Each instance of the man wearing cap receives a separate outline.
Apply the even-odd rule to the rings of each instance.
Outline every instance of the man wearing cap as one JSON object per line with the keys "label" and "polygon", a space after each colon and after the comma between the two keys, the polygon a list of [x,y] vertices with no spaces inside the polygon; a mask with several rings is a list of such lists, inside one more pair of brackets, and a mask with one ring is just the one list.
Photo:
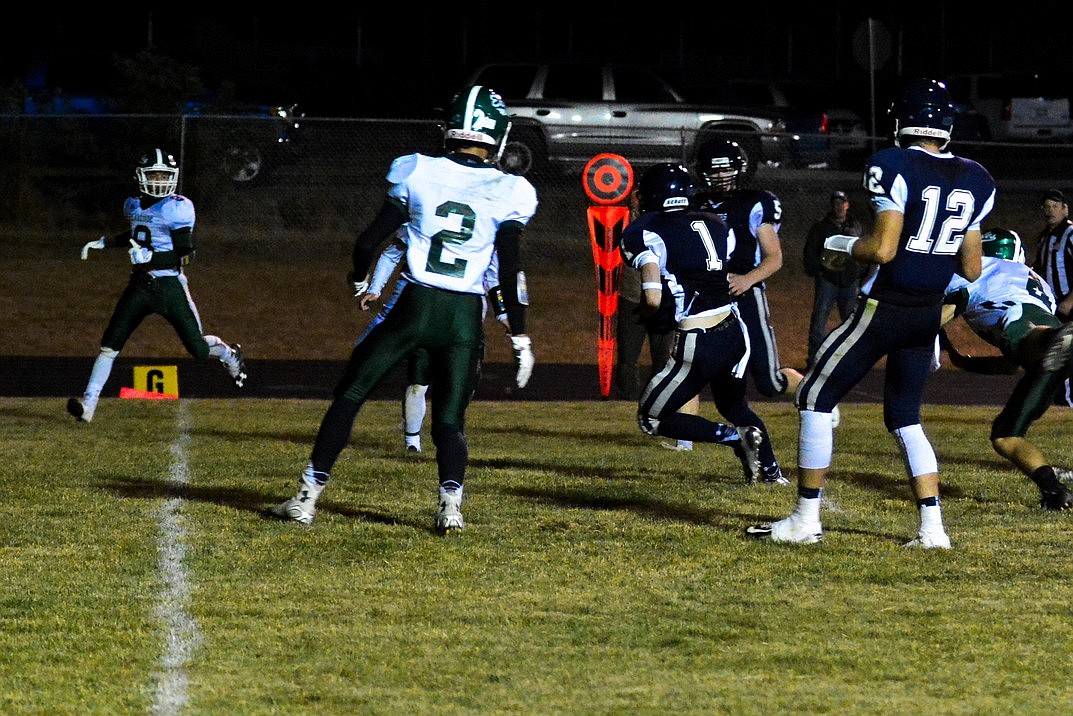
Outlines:
{"label": "man wearing cap", "polygon": [[[1055,315],[1063,322],[1070,320],[1073,309],[1073,222],[1069,217],[1069,206],[1065,194],[1056,188],[1044,192],[1040,199],[1040,207],[1044,225],[1037,236],[1036,252],[1032,267],[1047,282],[1055,296],[1057,304]],[[1055,404],[1073,406],[1073,392],[1068,378],[1055,399]]]}
{"label": "man wearing cap", "polygon": [[825,239],[831,235],[861,236],[861,224],[849,211],[850,202],[846,193],[838,189],[830,195],[830,210],[812,226],[806,238],[803,251],[804,270],[807,275],[814,278],[814,299],[809,330],[807,359],[808,367],[812,366],[816,353],[826,334],[828,317],[833,307],[837,306],[840,321],[845,321],[853,312],[856,306],[860,278],[863,268],[859,263],[848,260],[840,270],[827,269],[821,262],[821,254]]}

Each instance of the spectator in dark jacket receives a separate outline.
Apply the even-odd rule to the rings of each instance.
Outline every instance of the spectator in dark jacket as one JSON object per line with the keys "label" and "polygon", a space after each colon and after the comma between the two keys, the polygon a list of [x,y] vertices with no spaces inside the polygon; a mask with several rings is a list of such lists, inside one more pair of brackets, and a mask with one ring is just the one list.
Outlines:
{"label": "spectator in dark jacket", "polygon": [[810,324],[807,355],[808,367],[812,366],[817,351],[827,333],[827,321],[832,308],[837,306],[839,317],[842,322],[851,315],[855,309],[863,267],[855,261],[846,261],[844,267],[838,271],[829,270],[822,265],[820,258],[825,238],[832,235],[860,236],[862,227],[859,221],[849,213],[850,202],[844,191],[834,191],[830,198],[830,210],[812,226],[806,238],[803,252],[804,268],[807,275],[814,278],[814,300]]}

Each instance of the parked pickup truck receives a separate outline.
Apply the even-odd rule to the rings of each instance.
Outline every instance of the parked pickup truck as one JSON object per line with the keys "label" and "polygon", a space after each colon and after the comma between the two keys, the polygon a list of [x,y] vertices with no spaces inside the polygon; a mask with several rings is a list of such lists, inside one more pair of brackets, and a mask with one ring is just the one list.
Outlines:
{"label": "parked pickup truck", "polygon": [[514,121],[500,165],[507,171],[526,176],[552,165],[568,170],[578,170],[595,155],[606,152],[618,153],[638,167],[661,162],[679,162],[691,167],[697,146],[714,135],[737,140],[747,155],[750,171],[761,163],[786,161],[792,149],[784,120],[778,112],[690,104],[662,78],[645,68],[609,63],[564,62],[560,63],[496,63],[483,65],[470,74],[469,83],[489,86],[502,96]]}

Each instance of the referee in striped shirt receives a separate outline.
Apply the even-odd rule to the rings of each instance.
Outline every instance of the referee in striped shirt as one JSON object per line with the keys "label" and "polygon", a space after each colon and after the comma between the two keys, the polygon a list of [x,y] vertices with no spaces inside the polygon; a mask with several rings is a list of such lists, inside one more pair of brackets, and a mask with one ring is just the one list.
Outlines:
{"label": "referee in striped shirt", "polygon": [[[1035,258],[1031,266],[1051,287],[1057,302],[1056,316],[1063,322],[1069,321],[1073,312],[1073,222],[1069,217],[1069,204],[1063,192],[1057,189],[1049,189],[1043,193],[1040,199],[1040,205],[1044,226],[1038,234]],[[1055,398],[1055,405],[1073,406],[1073,392],[1069,378]]]}

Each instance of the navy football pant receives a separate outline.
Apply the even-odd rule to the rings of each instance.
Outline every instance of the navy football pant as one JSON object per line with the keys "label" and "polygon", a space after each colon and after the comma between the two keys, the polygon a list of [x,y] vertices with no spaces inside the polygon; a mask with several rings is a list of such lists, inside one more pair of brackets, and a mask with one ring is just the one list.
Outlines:
{"label": "navy football pant", "polygon": [[738,311],[748,331],[750,346],[749,372],[758,391],[764,396],[770,398],[785,393],[788,384],[784,375],[780,372],[781,366],[774,330],[771,324],[771,318],[764,285],[759,283],[737,298]]}
{"label": "navy football pant", "polygon": [[941,304],[930,306],[902,306],[880,302],[862,296],[852,317],[830,333],[819,348],[815,363],[806,373],[797,391],[795,402],[798,409],[829,413],[847,393],[858,384],[881,359],[886,357],[884,393],[884,423],[888,431],[920,423],[920,411],[927,380],[930,373],[935,341],[941,322]]}

